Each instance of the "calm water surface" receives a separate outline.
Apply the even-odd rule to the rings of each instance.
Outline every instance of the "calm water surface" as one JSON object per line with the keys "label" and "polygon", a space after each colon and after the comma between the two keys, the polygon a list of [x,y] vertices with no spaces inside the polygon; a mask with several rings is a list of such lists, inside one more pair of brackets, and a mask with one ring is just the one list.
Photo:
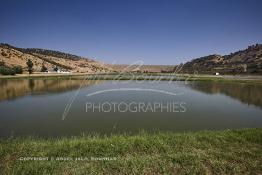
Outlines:
{"label": "calm water surface", "polygon": [[[28,135],[47,136],[64,136],[79,135],[82,133],[93,133],[95,132],[105,134],[126,132],[127,133],[135,133],[141,130],[153,131],[157,130],[164,131],[173,131],[178,132],[204,130],[216,130],[234,128],[257,127],[262,127],[262,86],[257,84],[205,82],[177,82],[169,83],[165,81],[156,82],[148,81],[143,81],[139,82],[133,81],[92,81],[51,79],[19,79],[11,80],[0,80],[0,137],[21,136]],[[133,112],[111,111],[107,112],[87,110],[85,104],[102,104],[103,102],[126,103],[140,103],[149,104],[160,103],[167,104],[173,102],[184,105],[183,111],[179,106],[177,111],[161,111]],[[61,120],[66,107],[70,106],[67,114],[65,120]],[[89,96],[85,96],[96,92],[102,92]],[[120,87],[121,91],[117,91]]]}

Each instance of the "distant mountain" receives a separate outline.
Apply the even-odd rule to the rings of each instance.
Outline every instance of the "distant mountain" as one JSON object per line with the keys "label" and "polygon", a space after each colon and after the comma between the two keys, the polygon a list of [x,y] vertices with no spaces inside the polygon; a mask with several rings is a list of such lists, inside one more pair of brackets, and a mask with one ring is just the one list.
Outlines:
{"label": "distant mountain", "polygon": [[21,66],[25,70],[27,66],[26,63],[28,59],[32,60],[34,64],[34,71],[40,71],[43,65],[49,69],[47,70],[52,70],[56,67],[63,69],[69,70],[72,72],[106,72],[110,71],[110,68],[102,63],[89,58],[86,58],[71,54],[58,51],[48,50],[44,49],[30,48],[18,48],[14,46],[7,44],[0,44],[0,61],[5,63],[4,64],[9,67],[16,66]]}
{"label": "distant mountain", "polygon": [[186,73],[204,73],[213,74],[217,72],[224,74],[262,74],[262,44],[257,44],[255,45],[249,46],[247,49],[238,51],[237,52],[222,56],[220,55],[211,55],[195,59],[184,64],[181,70],[181,72]]}

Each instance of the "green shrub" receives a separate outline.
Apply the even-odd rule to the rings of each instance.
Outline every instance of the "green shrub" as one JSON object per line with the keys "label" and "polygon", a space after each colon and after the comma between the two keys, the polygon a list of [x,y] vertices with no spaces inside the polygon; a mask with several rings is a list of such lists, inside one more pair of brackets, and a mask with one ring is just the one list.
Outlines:
{"label": "green shrub", "polygon": [[4,66],[0,66],[0,74],[5,75],[15,75],[15,72],[13,68],[11,68]]}
{"label": "green shrub", "polygon": [[23,70],[21,66],[14,66],[12,69],[14,70],[16,74],[22,74],[23,72]]}

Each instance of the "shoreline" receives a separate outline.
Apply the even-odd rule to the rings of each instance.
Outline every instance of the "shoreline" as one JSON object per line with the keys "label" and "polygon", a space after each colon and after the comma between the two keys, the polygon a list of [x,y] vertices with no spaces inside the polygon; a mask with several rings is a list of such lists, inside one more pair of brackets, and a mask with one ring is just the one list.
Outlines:
{"label": "shoreline", "polygon": [[12,76],[9,75],[5,76],[1,76],[0,74],[0,80],[11,79],[37,79],[41,78],[46,79],[55,79],[53,78],[62,79],[79,80],[83,79],[90,80],[113,80],[117,81],[121,80],[148,81],[205,81],[224,82],[228,82],[251,83],[262,83],[262,75],[218,75],[220,76],[213,75],[209,75],[203,74],[199,75],[189,74],[165,74],[161,73],[157,74],[116,74],[98,73],[100,74],[94,73],[88,73],[66,74],[46,74],[36,73],[31,75],[27,74],[20,74]]}

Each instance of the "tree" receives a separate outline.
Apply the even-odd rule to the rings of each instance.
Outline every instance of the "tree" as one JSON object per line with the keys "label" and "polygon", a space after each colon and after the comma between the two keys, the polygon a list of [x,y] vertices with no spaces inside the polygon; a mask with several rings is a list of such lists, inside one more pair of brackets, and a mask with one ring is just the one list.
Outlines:
{"label": "tree", "polygon": [[28,58],[28,61],[26,63],[28,67],[28,71],[30,75],[33,71],[33,63],[30,58],[29,60]]}
{"label": "tree", "polygon": [[47,68],[44,63],[42,65],[41,72],[46,72],[47,70]]}
{"label": "tree", "polygon": [[7,57],[8,55],[4,52],[0,53],[3,55],[1,56]]}
{"label": "tree", "polygon": [[23,70],[21,66],[15,66],[12,68],[16,74],[22,74],[23,72]]}
{"label": "tree", "polygon": [[53,71],[54,69],[54,71],[58,71],[58,67],[56,67],[58,66],[54,67]]}

